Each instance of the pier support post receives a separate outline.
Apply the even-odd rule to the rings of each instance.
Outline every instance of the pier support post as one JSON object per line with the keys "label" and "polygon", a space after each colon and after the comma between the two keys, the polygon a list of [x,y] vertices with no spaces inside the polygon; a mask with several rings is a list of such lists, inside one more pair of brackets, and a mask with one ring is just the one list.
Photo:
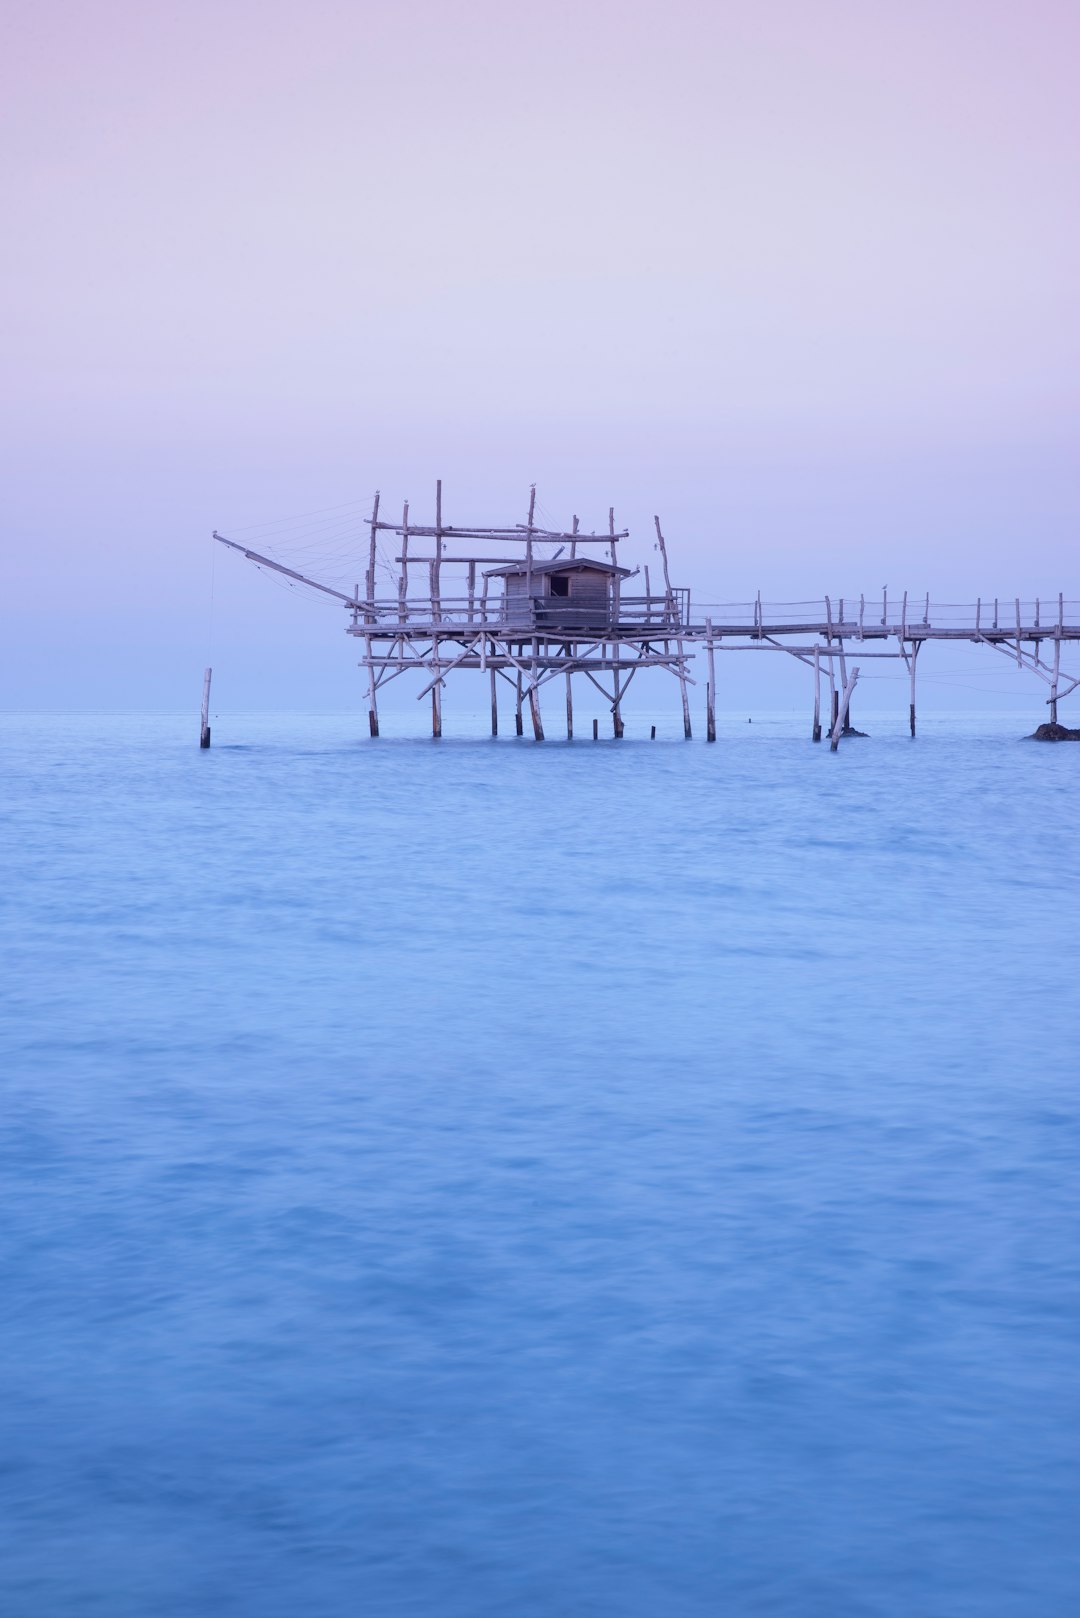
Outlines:
{"label": "pier support post", "polygon": [[847,721],[851,696],[857,682],[859,671],[857,666],[852,669],[850,677],[846,681],[842,696],[839,700],[838,710],[831,734],[830,750],[834,752],[838,749],[839,740],[847,727]]}
{"label": "pier support post", "polygon": [[[201,707],[200,749],[209,749],[211,742],[211,730],[209,722],[209,705],[212,669],[208,666],[204,673]],[[1055,719],[1056,717],[1056,703],[1055,705]]]}
{"label": "pier support post", "polygon": [[922,642],[913,642],[910,660],[910,683],[909,716],[910,734],[911,738],[916,738],[916,675],[917,655]]}
{"label": "pier support post", "polygon": [[523,691],[522,676],[519,669],[516,679],[515,729],[518,737],[523,736]]}
{"label": "pier support post", "polygon": [[573,740],[573,719],[571,673],[567,672],[565,677],[566,691],[566,708],[567,740]]}
{"label": "pier support post", "polygon": [[377,738],[379,734],[379,725],[376,690],[376,681],[373,658],[373,651],[372,640],[370,636],[365,636],[366,648],[365,663],[368,679],[368,699],[369,733],[372,738]]}
{"label": "pier support post", "polygon": [[1061,641],[1057,636],[1054,641],[1053,671],[1050,689],[1051,693],[1049,701],[1050,711],[1050,722],[1055,726],[1058,722],[1058,699],[1060,668],[1060,657]]}
{"label": "pier support post", "polygon": [[434,638],[432,646],[432,658],[434,671],[436,679],[432,687],[432,731],[433,739],[439,739],[442,735],[442,724],[441,701],[442,690],[438,640]]}
{"label": "pier support post", "polygon": [[497,737],[498,733],[497,681],[496,671],[493,667],[490,671],[491,728],[492,737]]}
{"label": "pier support post", "polygon": [[613,732],[614,739],[622,739],[624,735],[624,727],[621,711],[621,699],[620,672],[618,668],[619,654],[619,646],[614,642],[610,647],[610,652],[613,664],[613,701],[612,710]]}
{"label": "pier support post", "polygon": [[822,730],[820,718],[821,684],[820,657],[818,648],[814,647],[814,708],[812,734],[812,740],[816,743],[821,742]]}
{"label": "pier support post", "polygon": [[716,739],[715,710],[715,668],[714,645],[711,619],[706,619],[706,641],[708,674],[706,700],[706,741],[713,744]]}
{"label": "pier support post", "polygon": [[594,741],[598,741],[599,725],[599,721],[595,717],[592,722],[592,738]]}
{"label": "pier support post", "polygon": [[545,738],[542,723],[537,686],[534,682],[529,688],[529,699],[530,711],[534,735],[534,739],[538,742],[542,742]]}

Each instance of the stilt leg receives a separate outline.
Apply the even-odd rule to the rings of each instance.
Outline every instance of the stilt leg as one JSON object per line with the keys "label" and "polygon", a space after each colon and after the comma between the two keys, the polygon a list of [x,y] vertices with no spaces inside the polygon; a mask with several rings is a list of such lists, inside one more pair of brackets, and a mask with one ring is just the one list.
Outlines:
{"label": "stilt leg", "polygon": [[205,671],[203,684],[201,708],[200,749],[208,749],[211,744],[211,729],[209,721],[209,706],[212,669],[208,667]]}

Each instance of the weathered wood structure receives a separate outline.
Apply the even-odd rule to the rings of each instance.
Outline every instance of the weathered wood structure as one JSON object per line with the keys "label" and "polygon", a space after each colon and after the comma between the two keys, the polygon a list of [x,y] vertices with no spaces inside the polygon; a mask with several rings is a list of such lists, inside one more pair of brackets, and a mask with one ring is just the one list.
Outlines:
{"label": "weathered wood structure", "polygon": [[[439,482],[433,523],[412,522],[407,502],[398,521],[385,518],[377,493],[367,527],[365,580],[350,595],[214,531],[214,538],[257,564],[339,600],[348,611],[347,633],[360,643],[366,676],[370,734],[379,736],[379,693],[387,683],[409,673],[421,676],[420,699],[430,696],[433,736],[442,734],[442,695],[449,673],[466,669],[485,671],[490,681],[491,734],[499,734],[498,691],[505,684],[512,691],[515,731],[523,735],[526,708],[534,738],[545,738],[540,693],[554,680],[565,685],[567,737],[573,737],[573,676],[585,677],[610,706],[614,737],[624,735],[623,702],[632,680],[642,669],[659,668],[673,676],[680,690],[684,737],[691,737],[689,688],[697,683],[689,668],[699,647],[705,654],[705,728],[707,741],[716,740],[716,654],[734,651],[776,652],[794,657],[814,672],[813,741],[822,740],[822,679],[829,683],[828,733],[833,750],[844,735],[856,735],[849,716],[860,666],[848,666],[849,658],[899,660],[909,675],[909,733],[916,735],[916,678],[919,655],[928,641],[964,641],[987,646],[1046,681],[1051,724],[1057,725],[1059,701],[1080,686],[1080,679],[1061,670],[1062,647],[1080,642],[1080,602],[977,601],[972,607],[932,607],[929,598],[825,599],[820,603],[716,605],[691,610],[690,591],[671,583],[667,545],[658,517],[654,519],[660,574],[654,589],[649,568],[622,566],[617,552],[629,531],[616,529],[613,508],[605,532],[582,532],[576,516],[568,532],[537,524],[535,487],[530,493],[527,521],[507,528],[445,523]],[[376,592],[377,562],[392,541],[392,589]],[[208,745],[209,731],[204,701],[203,731]]]}
{"label": "weathered wood structure", "polygon": [[[535,739],[544,738],[540,692],[554,680],[565,684],[567,735],[573,735],[573,675],[588,679],[610,705],[614,736],[623,736],[622,703],[634,676],[645,667],[667,670],[681,685],[685,735],[690,736],[688,654],[684,643],[690,592],[671,585],[665,542],[657,524],[663,583],[653,590],[649,568],[632,570],[618,563],[618,547],[629,533],[615,528],[614,509],[609,510],[607,532],[582,532],[577,517],[568,532],[553,531],[536,524],[535,489],[531,491],[527,522],[508,529],[444,523],[441,483],[437,484],[434,524],[413,523],[407,503],[399,522],[384,519],[377,494],[370,519],[364,594],[358,586],[351,597],[215,533],[215,537],[259,564],[339,598],[350,610],[347,632],[361,642],[367,678],[370,735],[379,735],[378,696],[385,684],[405,674],[419,672],[425,679],[419,697],[431,696],[433,736],[442,734],[442,693],[448,674],[459,669],[481,670],[489,675],[492,735],[498,733],[498,688],[504,682],[513,693],[515,730],[522,735],[526,707]],[[385,597],[376,595],[376,561],[381,535],[394,542],[395,589]]]}

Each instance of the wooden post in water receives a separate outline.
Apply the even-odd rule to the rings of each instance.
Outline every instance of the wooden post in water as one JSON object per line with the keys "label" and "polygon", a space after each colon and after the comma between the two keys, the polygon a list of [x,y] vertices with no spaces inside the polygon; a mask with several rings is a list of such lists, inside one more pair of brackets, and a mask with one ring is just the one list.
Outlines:
{"label": "wooden post in water", "polygon": [[572,697],[571,675],[568,671],[565,676],[566,692],[566,705],[567,739],[573,740],[573,720]]}
{"label": "wooden post in water", "polygon": [[716,739],[715,710],[715,668],[714,645],[711,618],[706,618],[706,641],[708,674],[706,712],[706,741],[713,744]]}
{"label": "wooden post in water", "polygon": [[[370,522],[368,559],[365,577],[365,606],[364,625],[373,625],[377,621],[374,609],[375,589],[375,578],[380,492],[376,489]],[[378,737],[379,731],[376,691],[376,678],[373,657],[373,643],[370,635],[365,635],[365,665],[368,683],[368,699],[369,733],[372,738]]]}
{"label": "wooden post in water", "polygon": [[523,688],[522,675],[519,668],[516,678],[516,693],[515,722],[516,736],[523,737]]}
{"label": "wooden post in water", "polygon": [[820,719],[821,682],[820,667],[820,658],[819,649],[815,645],[813,654],[814,662],[814,709],[812,733],[812,740],[816,743],[821,742],[822,729]]}
{"label": "wooden post in water", "polygon": [[1058,699],[1060,668],[1060,658],[1061,644],[1060,635],[1055,635],[1054,642],[1053,671],[1050,700],[1050,720],[1055,726],[1058,722]]}
{"label": "wooden post in water", "polygon": [[491,728],[492,737],[497,737],[498,733],[497,681],[497,673],[493,666],[490,671]]}
{"label": "wooden post in water", "polygon": [[368,676],[369,730],[371,738],[377,738],[379,734],[379,723],[377,706],[376,681],[373,659],[373,650],[372,639],[369,634],[365,639],[366,652],[365,661]]}
{"label": "wooden post in water", "polygon": [[[624,735],[624,726],[621,711],[621,694],[618,668],[614,672],[614,690],[615,696],[612,710],[613,726],[613,735],[615,739],[622,739]],[[618,651],[615,647],[615,656],[618,657]]]}
{"label": "wooden post in water", "polygon": [[921,646],[921,642],[913,641],[910,659],[910,687],[909,716],[910,734],[913,739],[916,735],[916,670],[917,656]]}
{"label": "wooden post in water", "polygon": [[[839,707],[839,696],[836,685],[834,656],[830,655],[828,662],[828,669],[831,701],[830,708],[830,733],[835,725]],[[827,627],[826,637],[828,646],[831,652],[833,633],[831,602],[830,597],[826,595],[825,600]]]}
{"label": "wooden post in water", "polygon": [[529,694],[530,711],[535,741],[544,741],[544,736],[539,703],[538,685],[539,637],[534,637],[532,645],[532,653],[531,676]]}
{"label": "wooden post in water", "polygon": [[858,667],[853,667],[851,674],[845,684],[843,693],[831,734],[830,749],[835,752],[838,748],[838,744],[846,726],[851,696],[857,682],[859,671]]}
{"label": "wooden post in water", "polygon": [[592,737],[594,741],[598,740],[598,731],[599,723],[597,718],[594,718],[592,722]]}
{"label": "wooden post in water", "polygon": [[200,749],[209,749],[211,742],[211,728],[209,722],[209,706],[212,669],[208,666],[204,673],[201,707]]}
{"label": "wooden post in water", "polygon": [[[654,521],[659,549],[662,561],[665,586],[666,609],[667,615],[673,622],[678,614],[678,610],[671,584],[665,538],[662,532],[659,517],[654,515]],[[681,638],[676,638],[676,646],[679,658],[679,682],[680,686],[685,740],[692,737],[690,710],[685,665],[683,661],[683,642]]]}

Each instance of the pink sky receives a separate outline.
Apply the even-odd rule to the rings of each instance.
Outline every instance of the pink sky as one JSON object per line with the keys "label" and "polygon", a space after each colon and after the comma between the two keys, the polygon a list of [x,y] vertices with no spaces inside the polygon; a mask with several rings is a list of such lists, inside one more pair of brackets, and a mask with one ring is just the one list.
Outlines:
{"label": "pink sky", "polygon": [[[75,674],[97,701],[186,700],[190,669],[202,663],[208,531],[367,496],[424,501],[441,474],[460,516],[516,516],[534,479],[553,513],[604,517],[609,502],[642,537],[654,509],[664,513],[683,578],[715,597],[909,587],[950,596],[1080,589],[1077,572],[1080,148],[1075,80],[1080,12],[1074,4],[918,3],[513,4],[37,3],[9,6],[2,67],[5,141],[4,525],[16,583],[8,704],[62,703]],[[313,638],[309,685],[297,694],[328,700],[350,669],[333,620]],[[262,612],[287,635],[294,603],[256,590],[235,600],[236,648],[258,641]]]}

